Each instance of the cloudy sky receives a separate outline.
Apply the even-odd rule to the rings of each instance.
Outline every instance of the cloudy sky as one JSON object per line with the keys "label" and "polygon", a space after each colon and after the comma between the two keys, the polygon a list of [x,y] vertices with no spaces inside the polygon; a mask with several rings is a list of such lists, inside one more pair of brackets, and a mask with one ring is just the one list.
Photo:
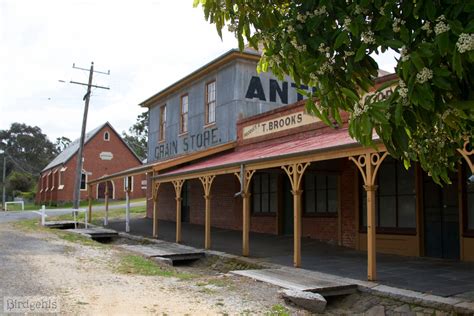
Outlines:
{"label": "cloudy sky", "polygon": [[[204,20],[202,9],[192,7],[192,0],[143,0],[137,1],[111,0],[0,0],[0,129],[7,129],[14,121],[39,126],[52,141],[61,136],[74,139],[79,137],[84,104],[82,100],[86,87],[70,84],[69,80],[87,82],[88,72],[71,68],[74,63],[81,68],[88,68],[93,60],[96,71],[110,71],[110,76],[95,74],[94,84],[110,87],[110,90],[94,89],[90,104],[87,131],[108,121],[120,132],[129,128],[135,121],[138,114],[144,110],[137,104],[216,57],[237,45],[233,35],[226,33],[222,42],[214,27]],[[394,62],[390,56],[378,60],[382,69],[393,70]]]}

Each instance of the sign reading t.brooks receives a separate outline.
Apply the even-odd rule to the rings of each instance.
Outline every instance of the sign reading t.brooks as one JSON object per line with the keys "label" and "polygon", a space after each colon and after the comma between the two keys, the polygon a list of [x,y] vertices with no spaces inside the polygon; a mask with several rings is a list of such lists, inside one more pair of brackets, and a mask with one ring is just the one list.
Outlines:
{"label": "sign reading t.brooks", "polygon": [[243,127],[243,139],[247,139],[256,137],[263,136],[273,133],[290,129],[321,121],[317,117],[307,114],[303,111],[298,112],[261,122],[251,125]]}

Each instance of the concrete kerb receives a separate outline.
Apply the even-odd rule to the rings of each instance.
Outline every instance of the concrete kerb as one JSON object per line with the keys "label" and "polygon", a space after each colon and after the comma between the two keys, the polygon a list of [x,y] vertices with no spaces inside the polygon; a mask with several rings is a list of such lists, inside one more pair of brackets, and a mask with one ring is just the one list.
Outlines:
{"label": "concrete kerb", "polygon": [[[335,280],[343,283],[356,284],[359,291],[379,296],[391,298],[409,304],[416,304],[424,307],[433,308],[433,307],[441,310],[463,314],[474,314],[474,302],[470,301],[466,301],[459,298],[445,297],[439,296],[383,285],[376,282],[363,281],[355,279],[347,278],[320,272],[302,269],[298,269],[298,271],[303,271],[323,280]],[[274,263],[265,262],[261,259],[252,258],[235,255],[213,250],[203,250],[207,256],[214,256],[229,259],[238,260],[249,264],[258,265],[263,268],[289,270],[295,270],[293,268]],[[127,233],[119,232],[119,236],[137,241],[144,241],[159,244],[162,240],[133,235]]]}

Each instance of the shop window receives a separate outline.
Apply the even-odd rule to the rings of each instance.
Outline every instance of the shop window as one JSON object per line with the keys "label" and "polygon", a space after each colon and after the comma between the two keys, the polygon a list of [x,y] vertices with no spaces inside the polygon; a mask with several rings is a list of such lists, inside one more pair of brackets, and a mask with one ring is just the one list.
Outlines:
{"label": "shop window", "polygon": [[328,175],[307,173],[304,176],[303,200],[304,206],[304,213],[310,215],[333,215],[337,214],[338,208],[337,175]]}
{"label": "shop window", "polygon": [[261,173],[255,173],[252,179],[252,210],[254,214],[265,214],[276,213],[278,208],[278,173]]}
{"label": "shop window", "polygon": [[165,140],[166,124],[166,115],[167,117],[166,110],[166,105],[164,105],[160,107],[160,116],[159,135],[159,141],[163,141]]}
{"label": "shop window", "polygon": [[110,135],[108,131],[106,131],[105,133],[104,131],[104,136],[103,137],[104,141],[109,141],[110,139]]}
{"label": "shop window", "polygon": [[[416,201],[415,178],[415,168],[411,167],[410,169],[406,170],[402,163],[388,156],[381,165],[377,175],[376,184],[378,187],[375,200],[377,232],[398,233],[414,233],[416,228]],[[361,226],[365,229],[367,225],[367,195],[365,190],[361,184],[360,188],[361,216]]]}
{"label": "shop window", "polygon": [[189,99],[187,94],[181,96],[181,107],[180,126],[180,132],[183,133],[187,133],[188,131],[188,119],[189,103]]}
{"label": "shop window", "polygon": [[80,189],[81,191],[85,191],[86,190],[87,178],[87,174],[84,172],[81,173],[81,178]]}
{"label": "shop window", "polygon": [[216,118],[216,83],[217,82],[213,81],[206,84],[206,110],[205,108],[206,114],[206,124],[210,124],[215,122]]}

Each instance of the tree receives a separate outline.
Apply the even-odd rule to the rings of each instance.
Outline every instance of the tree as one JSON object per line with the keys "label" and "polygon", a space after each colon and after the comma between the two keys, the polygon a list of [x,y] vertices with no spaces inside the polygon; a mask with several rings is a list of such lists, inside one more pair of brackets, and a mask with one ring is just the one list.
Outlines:
{"label": "tree", "polygon": [[72,141],[68,138],[63,136],[56,138],[55,146],[58,153],[62,152],[63,150],[69,146]]}
{"label": "tree", "polygon": [[148,138],[148,121],[149,113],[150,112],[146,111],[140,114],[139,114],[134,125],[129,128],[128,133],[125,131],[122,132],[122,136],[124,140],[131,148],[137,155],[141,160],[147,158]]}
{"label": "tree", "polygon": [[58,153],[57,149],[54,145],[41,130],[38,126],[34,127],[19,123],[12,123],[10,129],[4,130],[0,130],[0,149],[5,150],[7,157],[7,174],[14,169],[32,175],[37,176],[40,172]]}
{"label": "tree", "polygon": [[[287,73],[298,84],[304,84],[315,88],[314,92],[308,93],[307,110],[329,125],[336,121],[341,124],[340,111],[346,111],[350,114],[349,133],[363,145],[369,146],[374,144],[372,137],[374,129],[391,155],[404,161],[406,167],[410,166],[410,161],[419,161],[422,167],[438,182],[442,180],[449,183],[448,172],[454,169],[461,158],[456,151],[468,138],[473,144],[474,120],[473,82],[474,78],[474,5],[473,1],[329,0],[259,0],[195,0],[194,5],[202,5],[207,20],[215,24],[220,37],[223,26],[236,34],[241,51],[245,40],[254,48],[262,47],[262,56],[258,66],[259,71],[270,70],[280,78]],[[373,86],[379,66],[369,54],[383,52],[392,49],[400,54],[396,68],[397,80],[390,82],[394,90],[388,99],[380,101],[373,97],[361,98]]]}
{"label": "tree", "polygon": [[35,179],[30,175],[24,172],[12,171],[9,176],[7,180],[8,182],[8,187],[7,185],[9,195],[15,195],[16,192],[27,192],[32,190],[32,189],[35,185]]}

